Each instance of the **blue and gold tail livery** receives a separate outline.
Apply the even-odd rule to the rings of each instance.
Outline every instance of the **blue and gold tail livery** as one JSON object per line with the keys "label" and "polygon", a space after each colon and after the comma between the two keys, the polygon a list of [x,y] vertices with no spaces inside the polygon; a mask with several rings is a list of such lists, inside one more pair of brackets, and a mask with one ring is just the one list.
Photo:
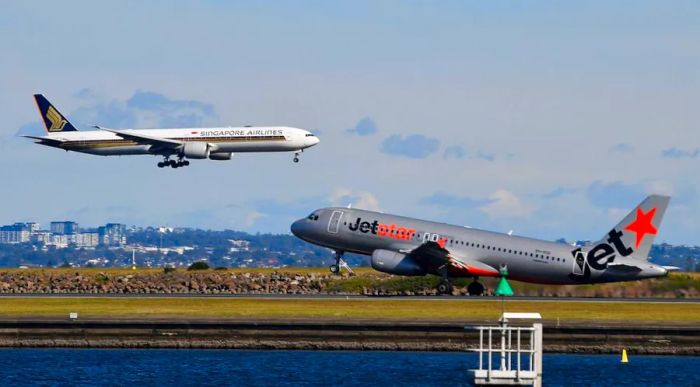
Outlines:
{"label": "blue and gold tail livery", "polygon": [[35,94],[34,97],[41,116],[45,125],[46,129],[49,133],[53,133],[73,131],[78,131],[42,94]]}

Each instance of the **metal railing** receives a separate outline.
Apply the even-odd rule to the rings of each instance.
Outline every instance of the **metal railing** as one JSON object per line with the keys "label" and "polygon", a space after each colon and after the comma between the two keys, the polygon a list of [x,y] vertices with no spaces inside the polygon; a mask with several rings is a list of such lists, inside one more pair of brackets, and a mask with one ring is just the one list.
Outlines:
{"label": "metal railing", "polygon": [[[479,331],[479,347],[471,351],[479,352],[479,369],[473,370],[476,380],[477,384],[489,384],[498,382],[506,379],[517,384],[537,385],[541,384],[542,356],[542,324],[534,324],[528,327],[514,327],[504,324],[500,326],[482,326],[472,328]],[[494,347],[494,339],[498,340],[500,335],[500,340]],[[498,359],[495,363],[494,356]]]}

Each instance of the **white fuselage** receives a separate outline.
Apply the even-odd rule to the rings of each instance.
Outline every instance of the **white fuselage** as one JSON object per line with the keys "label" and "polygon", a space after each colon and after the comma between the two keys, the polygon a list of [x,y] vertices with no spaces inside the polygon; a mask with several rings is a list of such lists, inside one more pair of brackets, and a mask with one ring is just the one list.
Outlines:
{"label": "white fuselage", "polygon": [[[119,132],[183,142],[203,142],[209,144],[213,152],[220,153],[257,152],[274,152],[299,151],[319,143],[319,139],[308,131],[296,128],[271,126],[273,127],[223,127],[201,128],[159,129],[126,129]],[[159,154],[154,145],[140,144],[133,140],[124,138],[115,133],[105,130],[82,131],[60,132],[46,136],[61,143],[55,147],[67,150],[105,156],[120,155]]]}

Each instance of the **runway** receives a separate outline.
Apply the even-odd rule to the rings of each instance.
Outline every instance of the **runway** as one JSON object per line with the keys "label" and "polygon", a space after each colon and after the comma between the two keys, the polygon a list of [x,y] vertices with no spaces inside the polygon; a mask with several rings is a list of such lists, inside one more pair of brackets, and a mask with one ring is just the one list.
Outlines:
{"label": "runway", "polygon": [[[501,301],[501,297],[489,296],[476,297],[472,296],[374,296],[352,295],[319,295],[287,294],[204,294],[182,293],[173,294],[159,293],[98,294],[90,293],[67,293],[61,294],[39,293],[6,293],[0,295],[0,299],[5,298],[142,298],[178,298],[195,299],[199,298],[206,299],[212,298],[231,299],[297,300],[355,300],[410,301],[418,300],[439,302],[444,301]],[[700,298],[635,298],[613,297],[549,297],[527,296],[512,296],[505,298],[505,301],[558,302],[605,303],[634,303],[657,304],[700,304]]]}

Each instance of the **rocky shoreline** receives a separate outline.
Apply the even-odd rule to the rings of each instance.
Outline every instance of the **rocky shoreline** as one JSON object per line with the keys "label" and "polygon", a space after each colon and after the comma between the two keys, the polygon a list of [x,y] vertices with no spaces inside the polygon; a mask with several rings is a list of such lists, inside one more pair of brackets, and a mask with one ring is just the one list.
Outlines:
{"label": "rocky shoreline", "polygon": [[[226,270],[187,271],[181,270],[168,272],[152,270],[138,271],[126,274],[123,270],[111,271],[56,269],[27,271],[17,270],[0,271],[0,294],[202,294],[206,295],[227,294],[297,294],[301,295],[334,294],[389,296],[406,295],[435,295],[436,291],[429,277],[411,278],[390,276],[378,273],[363,274],[355,277],[346,273],[341,276],[334,276],[329,273],[299,272],[290,271],[270,272]],[[689,276],[688,285],[679,286],[669,283],[670,279],[650,280],[624,284],[588,285],[538,285],[514,283],[517,295],[526,296],[580,297],[679,298],[700,298],[700,287],[695,278]],[[455,282],[454,295],[465,295],[467,281]],[[484,280],[487,289],[494,289],[493,278]]]}

